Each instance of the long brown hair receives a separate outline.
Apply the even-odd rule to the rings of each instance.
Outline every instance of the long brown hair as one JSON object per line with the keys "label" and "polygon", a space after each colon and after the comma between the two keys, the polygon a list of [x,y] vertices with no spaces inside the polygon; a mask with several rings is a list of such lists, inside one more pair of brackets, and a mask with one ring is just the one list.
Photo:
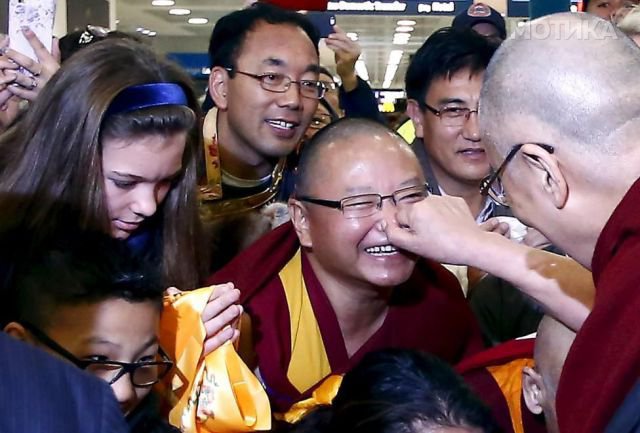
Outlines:
{"label": "long brown hair", "polygon": [[[183,174],[174,184],[154,217],[161,221],[161,230],[159,251],[164,283],[184,289],[196,288],[206,269],[207,261],[197,243],[201,240],[197,209],[196,184],[196,155],[199,148],[200,133],[195,121],[198,105],[188,77],[177,67],[159,58],[148,48],[136,42],[123,40],[107,40],[95,44],[68,60],[45,87],[22,121],[0,138],[0,213],[36,231],[44,232],[54,230],[64,224],[77,224],[81,229],[110,231],[103,181],[101,140],[104,134],[133,137],[143,135],[188,130],[189,134],[183,157]],[[190,110],[183,106],[162,106],[116,115],[112,119],[105,116],[110,104],[121,91],[137,84],[168,82],[179,84],[186,94]]]}

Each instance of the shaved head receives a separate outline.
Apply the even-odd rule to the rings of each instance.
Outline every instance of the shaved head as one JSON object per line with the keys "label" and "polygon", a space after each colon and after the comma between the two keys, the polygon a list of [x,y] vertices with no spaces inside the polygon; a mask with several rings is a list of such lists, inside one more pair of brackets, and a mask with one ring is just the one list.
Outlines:
{"label": "shaved head", "polygon": [[547,389],[551,389],[555,395],[563,365],[572,344],[577,334],[561,323],[549,316],[545,316],[542,320],[538,328],[535,346],[534,357],[536,365],[536,369],[540,374],[545,382]]}
{"label": "shaved head", "polygon": [[573,342],[576,334],[564,325],[549,316],[545,316],[539,325],[535,344],[534,358],[535,362],[535,369],[528,367],[523,368],[523,394],[526,406],[532,413],[538,415],[543,412],[548,433],[559,433],[556,406],[556,399],[557,389],[563,365]]}
{"label": "shaved head", "polygon": [[546,142],[558,147],[567,147],[577,153],[617,155],[625,152],[633,145],[640,129],[640,82],[637,78],[640,67],[640,49],[611,23],[591,15],[563,13],[549,16],[529,22],[501,46],[487,70],[480,105],[480,122],[486,142],[494,145],[500,154],[505,154],[513,144],[525,142]]}
{"label": "shaved head", "polygon": [[[340,157],[356,159],[363,149],[353,149],[352,143],[355,137],[363,136],[372,137],[367,146],[381,146],[388,147],[392,142],[397,145],[398,150],[405,153],[418,162],[410,147],[402,137],[394,131],[380,123],[364,119],[344,118],[329,125],[316,134],[303,148],[297,170],[295,189],[297,195],[303,195],[308,193],[315,182],[320,182],[324,175],[332,176],[332,173],[324,173],[323,162],[325,160],[324,151],[329,150],[334,153],[343,152]],[[392,140],[379,140],[378,137],[388,137]]]}

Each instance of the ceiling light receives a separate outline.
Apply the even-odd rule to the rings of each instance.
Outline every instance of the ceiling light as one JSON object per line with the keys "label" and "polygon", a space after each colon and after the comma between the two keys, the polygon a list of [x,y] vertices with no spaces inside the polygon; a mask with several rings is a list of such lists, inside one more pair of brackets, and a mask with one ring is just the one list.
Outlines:
{"label": "ceiling light", "polygon": [[367,81],[369,80],[369,76],[368,71],[366,65],[363,60],[358,60],[355,65],[355,69],[358,76],[364,80]]}
{"label": "ceiling light", "polygon": [[150,31],[148,34],[148,36],[153,37],[154,37],[158,34],[157,33],[156,31]]}
{"label": "ceiling light", "polygon": [[153,0],[151,4],[153,5],[151,6],[172,6],[176,3],[175,2],[174,0]]}
{"label": "ceiling light", "polygon": [[411,34],[407,33],[395,33],[394,35],[394,39],[398,39],[409,40],[411,36]]}
{"label": "ceiling light", "polygon": [[389,55],[388,61],[387,64],[390,65],[399,65],[401,59],[403,54],[403,50],[392,50]]}
{"label": "ceiling light", "polygon": [[392,82],[398,69],[398,65],[389,64],[386,69],[384,78],[384,82]]}
{"label": "ceiling light", "polygon": [[404,39],[395,39],[391,42],[395,45],[406,45],[408,44],[408,40]]}
{"label": "ceiling light", "polygon": [[146,29],[145,29],[141,31],[142,34],[147,35],[151,32],[150,30]]}
{"label": "ceiling light", "polygon": [[191,14],[191,10],[187,9],[179,8],[175,8],[171,9],[167,12],[171,15],[176,15],[180,16],[183,15],[187,15]]}
{"label": "ceiling light", "polygon": [[382,87],[385,89],[386,89],[390,88],[391,84],[391,82],[390,81],[386,81],[384,82]]}
{"label": "ceiling light", "polygon": [[398,26],[414,26],[416,23],[416,21],[412,20],[398,20],[397,23]]}
{"label": "ceiling light", "polygon": [[394,30],[397,32],[412,32],[414,29],[414,27],[406,26],[399,26]]}
{"label": "ceiling light", "polygon": [[202,24],[207,24],[209,20],[206,18],[195,17],[193,18],[189,18],[188,21],[189,24],[201,25]]}
{"label": "ceiling light", "polygon": [[137,28],[136,29],[137,32],[143,32],[141,31],[146,30],[142,27],[139,27]]}
{"label": "ceiling light", "polygon": [[358,34],[354,32],[349,32],[345,34],[348,36],[352,41],[357,41],[358,39]]}

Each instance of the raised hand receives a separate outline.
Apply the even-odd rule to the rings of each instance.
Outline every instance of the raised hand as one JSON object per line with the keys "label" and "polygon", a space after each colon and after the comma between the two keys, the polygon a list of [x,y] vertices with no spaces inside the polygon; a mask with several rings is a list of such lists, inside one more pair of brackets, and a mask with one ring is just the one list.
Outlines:
{"label": "raised hand", "polygon": [[[59,62],[59,52],[57,40],[54,40],[52,54],[29,28],[24,28],[23,34],[33,49],[37,57],[37,61],[19,52],[9,48],[4,51],[4,56],[13,64],[6,67],[12,70],[8,73],[14,72],[14,79],[8,90],[14,95],[27,100],[32,101],[36,99],[39,93],[44,86],[60,67]],[[4,64],[0,64],[0,68],[4,66]]]}
{"label": "raised hand", "polygon": [[332,50],[335,54],[336,70],[341,79],[343,87],[347,92],[353,90],[357,85],[357,77],[355,69],[355,65],[361,53],[361,47],[357,42],[350,39],[347,35],[337,24],[334,28],[335,32],[331,34],[326,38],[325,42],[328,48]]}

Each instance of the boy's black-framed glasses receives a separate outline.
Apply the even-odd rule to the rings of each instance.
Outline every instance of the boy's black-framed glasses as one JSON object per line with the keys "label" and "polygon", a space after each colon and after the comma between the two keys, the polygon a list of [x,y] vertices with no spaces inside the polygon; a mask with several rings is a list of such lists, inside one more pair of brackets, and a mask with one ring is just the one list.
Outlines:
{"label": "boy's black-framed glasses", "polygon": [[532,144],[540,147],[552,155],[556,149],[553,146],[542,143],[520,143],[512,146],[505,159],[497,169],[487,176],[481,181],[480,192],[483,196],[488,196],[496,203],[503,206],[509,206],[505,190],[501,181],[500,176],[505,169],[507,165],[516,155],[521,148],[526,144]]}
{"label": "boy's black-framed glasses", "polygon": [[37,327],[28,323],[21,322],[22,326],[26,329],[39,341],[48,348],[72,363],[81,369],[98,377],[111,385],[127,374],[129,374],[132,385],[139,388],[149,387],[159,382],[173,367],[173,363],[165,352],[160,347],[155,360],[151,361],[142,361],[131,363],[122,362],[105,359],[100,359],[92,360],[78,358],[47,335]]}

